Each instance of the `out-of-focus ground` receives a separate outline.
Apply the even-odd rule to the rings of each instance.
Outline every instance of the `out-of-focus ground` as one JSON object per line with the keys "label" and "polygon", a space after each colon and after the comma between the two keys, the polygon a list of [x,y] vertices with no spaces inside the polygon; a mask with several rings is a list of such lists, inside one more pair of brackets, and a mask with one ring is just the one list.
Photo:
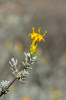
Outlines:
{"label": "out-of-focus ground", "polygon": [[[30,75],[28,76],[26,80],[25,80],[27,84],[23,85],[17,81],[14,84],[11,88],[9,94],[0,98],[2,100],[23,100],[24,97],[25,99],[25,100],[29,100],[27,99],[34,100],[66,100],[66,0],[0,0],[0,81],[3,80],[12,80],[14,77],[10,69],[9,61],[13,56],[16,60],[17,57],[19,63],[21,64],[21,61],[24,60],[24,52],[29,52],[30,45],[31,43],[31,39],[27,36],[32,32],[32,28],[34,25],[36,33],[39,27],[41,27],[41,34],[43,34],[46,29],[48,32],[45,37],[45,44],[42,40],[42,42],[38,44],[38,46],[36,54],[39,58],[39,61],[33,66],[32,70],[29,70]],[[26,99],[25,96],[26,97],[28,98]]]}

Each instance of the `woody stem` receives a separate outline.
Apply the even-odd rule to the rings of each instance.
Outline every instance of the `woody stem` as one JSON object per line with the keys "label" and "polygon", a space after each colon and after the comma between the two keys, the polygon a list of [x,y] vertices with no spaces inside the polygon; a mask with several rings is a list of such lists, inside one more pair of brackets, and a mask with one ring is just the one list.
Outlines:
{"label": "woody stem", "polygon": [[11,82],[7,88],[7,89],[14,83],[17,78],[15,77],[12,82]]}

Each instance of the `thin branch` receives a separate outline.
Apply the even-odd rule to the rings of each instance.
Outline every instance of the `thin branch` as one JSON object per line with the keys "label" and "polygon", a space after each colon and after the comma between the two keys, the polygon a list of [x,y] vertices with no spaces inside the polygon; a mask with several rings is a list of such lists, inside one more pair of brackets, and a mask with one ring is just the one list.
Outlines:
{"label": "thin branch", "polygon": [[9,87],[14,83],[17,78],[15,77],[11,83],[10,83],[6,89],[6,91],[4,91],[0,94],[0,98],[4,93],[5,95],[7,90],[8,92]]}
{"label": "thin branch", "polygon": [[14,83],[17,78],[15,77],[13,80],[6,89],[8,90],[10,86]]}

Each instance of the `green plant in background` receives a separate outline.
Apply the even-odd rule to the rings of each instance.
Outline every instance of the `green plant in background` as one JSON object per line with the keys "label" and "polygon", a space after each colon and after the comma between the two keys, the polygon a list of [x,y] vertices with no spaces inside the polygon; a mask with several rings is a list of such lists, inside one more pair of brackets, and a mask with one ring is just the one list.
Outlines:
{"label": "green plant in background", "polygon": [[29,75],[29,71],[28,73],[27,69],[32,69],[32,64],[34,64],[38,59],[35,55],[35,54],[37,47],[38,42],[40,42],[42,40],[45,42],[44,38],[43,38],[47,32],[46,30],[45,32],[42,36],[40,33],[40,27],[37,34],[36,32],[35,34],[34,30],[34,26],[32,29],[32,33],[28,35],[31,36],[32,42],[30,48],[30,53],[25,53],[24,51],[25,57],[25,62],[22,61],[22,63],[24,67],[24,69],[22,70],[20,70],[20,66],[18,64],[17,58],[16,61],[13,57],[11,60],[12,61],[9,61],[10,66],[11,64],[10,70],[11,68],[12,72],[15,76],[15,77],[12,82],[8,81],[4,81],[0,82],[0,97],[3,95],[7,94],[9,90],[9,88],[14,82],[15,81],[18,79],[20,83],[21,82],[23,84],[25,84],[25,82],[23,82],[24,78],[25,80],[28,75]]}

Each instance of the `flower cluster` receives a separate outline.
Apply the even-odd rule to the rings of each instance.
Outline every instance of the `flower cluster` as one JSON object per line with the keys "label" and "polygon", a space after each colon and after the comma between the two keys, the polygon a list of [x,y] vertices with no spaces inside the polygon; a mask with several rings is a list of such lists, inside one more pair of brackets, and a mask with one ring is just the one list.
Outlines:
{"label": "flower cluster", "polygon": [[35,33],[34,30],[34,26],[32,29],[32,33],[28,35],[31,36],[32,40],[32,43],[30,47],[30,53],[31,53],[35,54],[38,42],[40,42],[42,40],[45,42],[44,38],[43,38],[47,32],[46,30],[45,32],[42,36],[40,33],[40,29],[42,28],[39,28],[38,33]]}

